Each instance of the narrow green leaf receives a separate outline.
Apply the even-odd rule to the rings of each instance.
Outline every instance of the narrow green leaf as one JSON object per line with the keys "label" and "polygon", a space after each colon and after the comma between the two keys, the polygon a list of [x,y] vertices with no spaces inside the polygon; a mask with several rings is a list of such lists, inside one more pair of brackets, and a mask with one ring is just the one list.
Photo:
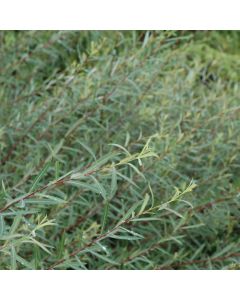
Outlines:
{"label": "narrow green leaf", "polygon": [[95,161],[96,161],[96,157],[94,153],[91,148],[82,142],[78,141],[79,144],[92,156]]}
{"label": "narrow green leaf", "polygon": [[127,130],[125,142],[124,146],[127,147],[129,143],[130,139],[130,135],[128,131]]}
{"label": "narrow green leaf", "polygon": [[21,215],[17,215],[14,219],[14,220],[10,229],[10,234],[14,234],[16,231],[21,221],[22,217]]}
{"label": "narrow green leaf", "polygon": [[122,240],[137,240],[141,239],[140,237],[128,235],[118,235],[113,234],[109,235],[109,238],[117,239]]}
{"label": "narrow green leaf", "polygon": [[118,263],[111,259],[96,252],[91,250],[87,251],[92,254],[93,255],[94,255],[100,259],[114,265],[118,265]]}
{"label": "narrow green leaf", "polygon": [[55,163],[55,179],[58,179],[60,175],[60,162],[57,160]]}
{"label": "narrow green leaf", "polygon": [[139,212],[138,215],[142,215],[141,214],[144,210],[149,201],[150,197],[148,193],[146,194],[141,207]]}
{"label": "narrow green leaf", "polygon": [[16,253],[15,248],[12,244],[11,249],[11,268],[12,270],[16,270],[17,268],[16,257]]}
{"label": "narrow green leaf", "polygon": [[86,190],[91,191],[95,193],[99,193],[99,190],[97,186],[96,188],[96,185],[86,183],[82,182],[79,182],[74,180],[71,180],[67,182],[67,184],[75,186],[81,188],[82,190]]}
{"label": "narrow green leaf", "polygon": [[48,245],[46,245],[38,241],[32,237],[30,237],[29,240],[26,240],[25,243],[32,243],[38,246],[44,250],[46,252],[51,255],[51,252],[47,249]]}
{"label": "narrow green leaf", "polygon": [[98,191],[104,199],[106,202],[107,200],[107,196],[105,188],[103,187],[95,177],[91,175],[92,180],[93,179],[97,186],[99,191]]}
{"label": "narrow green leaf", "polygon": [[118,144],[112,144],[114,143],[108,145],[114,146],[122,150],[129,156],[131,156],[130,152],[124,147]]}
{"label": "narrow green leaf", "polygon": [[140,172],[137,167],[130,163],[127,164],[140,176],[145,180],[146,179],[143,173]]}
{"label": "narrow green leaf", "polygon": [[46,173],[48,170],[50,166],[51,162],[48,162],[43,168],[39,174],[40,175],[37,175],[31,187],[29,192],[31,193],[31,192],[35,190],[36,187],[41,179]]}
{"label": "narrow green leaf", "polygon": [[[49,203],[54,203],[52,204],[61,203],[66,203],[66,201],[65,200],[55,196],[49,195],[38,193],[35,195],[38,196],[42,198],[45,198],[51,200]],[[42,200],[43,199],[40,199],[40,203]]]}
{"label": "narrow green leaf", "polygon": [[0,240],[6,240],[4,241],[14,239],[22,237],[22,235],[20,234],[14,234],[12,235],[4,235],[0,236]]}
{"label": "narrow green leaf", "polygon": [[119,154],[117,153],[110,153],[102,157],[91,165],[91,166],[84,171],[84,174],[86,174],[96,170],[99,170],[99,168],[106,164],[110,159],[116,158]]}
{"label": "narrow green leaf", "polygon": [[111,200],[113,198],[117,190],[117,175],[115,167],[114,169],[113,167],[112,172],[111,185],[110,196]]}
{"label": "narrow green leaf", "polygon": [[8,195],[6,191],[6,189],[3,179],[2,181],[1,184],[2,182],[2,187],[3,193],[5,196],[9,196]]}
{"label": "narrow green leaf", "polygon": [[34,266],[30,263],[18,255],[16,253],[16,259],[18,262],[29,270],[33,270],[34,268]]}
{"label": "narrow green leaf", "polygon": [[117,226],[129,218],[132,214],[132,213],[134,214],[136,209],[140,204],[140,202],[138,202],[134,204],[126,213],[120,220],[117,224],[116,226]]}
{"label": "narrow green leaf", "polygon": [[23,211],[23,210],[8,212],[4,212],[3,211],[2,216],[22,216],[26,215],[35,214],[39,212],[39,210],[37,209],[29,209],[31,210],[27,210]]}
{"label": "narrow green leaf", "polygon": [[0,214],[0,236],[3,236],[5,232],[5,225],[4,216],[3,218],[2,214]]}
{"label": "narrow green leaf", "polygon": [[102,221],[101,230],[101,234],[103,233],[107,220],[109,208],[109,201],[107,200],[105,204],[103,217]]}

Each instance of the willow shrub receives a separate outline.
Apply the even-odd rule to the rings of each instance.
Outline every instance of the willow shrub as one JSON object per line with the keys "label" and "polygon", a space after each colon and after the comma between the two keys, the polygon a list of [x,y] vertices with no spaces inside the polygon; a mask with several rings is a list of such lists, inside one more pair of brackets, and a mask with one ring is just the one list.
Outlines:
{"label": "willow shrub", "polygon": [[0,32],[0,162],[1,191],[0,199],[0,269],[234,269],[239,268],[239,213],[240,165],[239,152],[240,142],[239,51],[240,37],[238,32],[135,32],[19,31]]}

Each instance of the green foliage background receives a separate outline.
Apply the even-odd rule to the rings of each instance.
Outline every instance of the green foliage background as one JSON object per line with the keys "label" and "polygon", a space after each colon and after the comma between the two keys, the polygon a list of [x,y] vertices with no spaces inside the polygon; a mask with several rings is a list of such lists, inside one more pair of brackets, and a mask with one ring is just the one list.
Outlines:
{"label": "green foliage background", "polygon": [[0,269],[239,269],[240,245],[239,232],[240,150],[240,95],[239,91],[240,67],[240,33],[236,31],[127,31],[123,32],[69,31],[1,31],[0,38],[0,179],[2,183],[0,198]]}

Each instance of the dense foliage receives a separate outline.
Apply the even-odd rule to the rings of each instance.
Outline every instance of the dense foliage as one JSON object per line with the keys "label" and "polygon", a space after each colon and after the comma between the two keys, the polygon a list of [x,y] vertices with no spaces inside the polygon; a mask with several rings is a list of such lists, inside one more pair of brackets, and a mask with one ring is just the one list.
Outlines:
{"label": "dense foliage", "polygon": [[214,32],[178,31],[140,32],[18,31],[0,32],[0,179],[1,183],[0,202],[0,269],[238,269],[240,257],[240,208],[239,204],[240,178],[240,92],[239,84],[240,74],[240,32]]}

